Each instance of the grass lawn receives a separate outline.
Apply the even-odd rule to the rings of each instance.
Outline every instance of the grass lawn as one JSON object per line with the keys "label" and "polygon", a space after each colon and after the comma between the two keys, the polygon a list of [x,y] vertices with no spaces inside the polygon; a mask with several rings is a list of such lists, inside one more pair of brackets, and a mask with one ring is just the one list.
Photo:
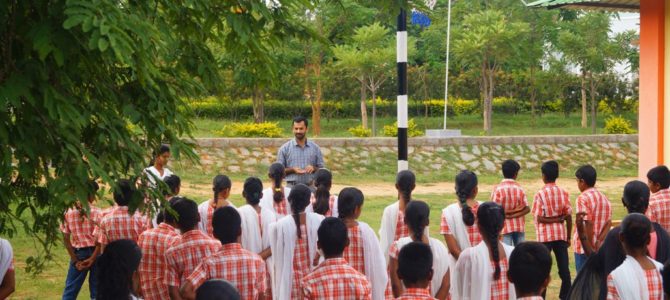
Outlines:
{"label": "grass lawn", "polygon": [[[591,128],[581,128],[581,118],[579,114],[574,113],[567,117],[559,113],[552,113],[536,117],[534,125],[529,114],[494,114],[492,135],[574,135],[591,134]],[[346,129],[360,125],[360,119],[321,119],[321,137],[353,137]],[[448,128],[462,130],[462,135],[475,136],[484,135],[482,128],[482,119],[480,115],[465,115],[448,118]],[[193,133],[195,137],[214,137],[218,136],[215,131],[222,130],[224,125],[232,123],[232,120],[201,119],[194,119],[195,129]],[[415,117],[418,128],[422,130],[429,129],[441,129],[443,120],[441,117]],[[383,125],[391,125],[396,121],[395,117],[377,118],[377,126],[378,136],[383,136]],[[273,122],[279,122],[280,127],[284,129],[284,136],[290,136],[291,120],[287,119],[283,120],[269,120]],[[601,115],[597,121],[598,133],[602,133],[606,117]],[[632,122],[634,128],[637,128],[637,115],[629,113],[624,116]],[[252,122],[252,120],[237,120],[241,122]],[[370,128],[372,120],[370,116],[369,123]]]}

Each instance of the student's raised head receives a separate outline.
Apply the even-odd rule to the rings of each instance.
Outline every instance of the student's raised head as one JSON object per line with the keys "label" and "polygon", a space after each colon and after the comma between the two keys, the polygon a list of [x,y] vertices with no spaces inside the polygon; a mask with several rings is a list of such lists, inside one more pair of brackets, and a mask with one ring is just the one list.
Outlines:
{"label": "student's raised head", "polygon": [[131,293],[137,295],[139,291],[134,291],[134,287],[139,286],[139,274],[138,269],[142,256],[141,250],[134,241],[125,239],[120,239],[107,244],[103,253],[96,262],[97,271],[95,275],[98,279],[97,294],[96,299],[106,300],[129,299]]}
{"label": "student's raised head", "polygon": [[329,204],[330,195],[330,191],[332,184],[332,173],[328,170],[323,168],[316,171],[314,175],[314,185],[316,189],[315,194],[315,202],[313,208],[315,213],[323,215],[330,209]]}
{"label": "student's raised head", "polygon": [[133,197],[135,196],[136,190],[131,181],[126,179],[122,179],[117,182],[117,187],[114,189],[113,196],[115,203],[120,206],[128,206]]}
{"label": "student's raised head", "polygon": [[666,166],[662,165],[653,168],[649,170],[647,174],[648,184],[650,189],[652,193],[656,193],[660,190],[670,188],[670,170]]}
{"label": "student's raised head", "polygon": [[519,171],[520,170],[520,166],[518,162],[514,160],[508,159],[510,160],[505,160],[502,164],[502,169],[503,177],[506,179],[516,179]]}
{"label": "student's raised head", "polygon": [[648,208],[650,196],[650,191],[648,186],[640,181],[636,180],[629,182],[625,185],[622,200],[624,206],[627,209],[628,213],[640,213],[644,214]]}
{"label": "student's raised head", "polygon": [[400,195],[402,196],[404,201],[407,202],[411,200],[411,195],[416,186],[416,179],[415,175],[412,171],[404,170],[399,172],[396,176],[396,181],[395,186]]}
{"label": "student's raised head", "polygon": [[258,205],[263,194],[263,186],[262,182],[259,178],[255,177],[250,177],[245,180],[243,187],[243,191],[242,194],[248,204],[254,206]]}
{"label": "student's raised head", "polygon": [[276,162],[269,167],[268,176],[273,182],[272,188],[273,192],[273,201],[278,203],[284,200],[284,196],[282,186],[282,182],[285,176],[285,168],[283,164]]}
{"label": "student's raised head", "polygon": [[559,165],[555,160],[551,160],[543,163],[541,167],[542,177],[543,175],[543,181],[546,183],[554,183],[557,179],[559,176]]}
{"label": "student's raised head", "polygon": [[398,256],[398,265],[397,274],[407,288],[427,288],[433,276],[433,254],[429,245],[421,242],[411,242],[400,249]]}
{"label": "student's raised head", "polygon": [[406,207],[404,215],[404,221],[413,234],[413,239],[417,241],[422,241],[423,236],[425,227],[427,227],[429,223],[430,208],[425,202],[418,200],[414,200],[409,203]]}
{"label": "student's raised head", "polygon": [[241,300],[241,297],[238,291],[230,282],[220,279],[211,279],[204,282],[196,291],[196,300]]}
{"label": "student's raised head", "polygon": [[347,227],[341,219],[333,217],[326,217],[321,223],[317,231],[318,240],[317,243],[318,248],[323,252],[325,258],[330,258],[341,257],[345,249],[349,243]]}
{"label": "student's raised head", "polygon": [[338,196],[338,217],[342,219],[358,219],[361,213],[364,200],[364,196],[362,192],[358,189],[354,187],[348,187],[341,190]]}
{"label": "student's raised head", "polygon": [[230,191],[232,186],[232,183],[228,176],[224,175],[218,175],[213,178],[212,188],[214,195],[214,203],[217,203],[220,194],[223,199],[227,199],[230,195]]}
{"label": "student's raised head", "polygon": [[214,237],[218,239],[223,245],[236,242],[241,234],[241,218],[237,210],[230,206],[226,206],[217,209],[214,211],[212,219],[213,233]]}
{"label": "student's raised head", "polygon": [[510,256],[508,274],[508,280],[514,284],[517,296],[519,297],[540,296],[549,284],[550,280],[550,273],[552,265],[552,261],[550,253],[548,249],[544,244],[537,242],[523,242],[516,246]]}
{"label": "student's raised head", "polygon": [[650,241],[650,235],[652,228],[652,223],[645,215],[638,213],[631,213],[626,216],[621,223],[620,228],[619,238],[623,246],[625,252],[629,255],[633,256],[633,254],[645,254],[648,245]]}
{"label": "student's raised head", "polygon": [[300,228],[300,219],[299,214],[304,213],[306,208],[310,203],[311,194],[311,190],[306,185],[302,184],[296,184],[291,190],[288,199],[292,212],[293,217],[297,228],[297,232],[298,238],[301,238],[302,236]]}
{"label": "student's raised head", "polygon": [[[494,279],[499,279],[501,271],[500,264],[500,256],[498,244],[499,238],[504,225],[505,213],[503,207],[494,202],[485,202],[478,207],[477,214],[477,218],[478,228],[483,239],[491,251],[495,267],[494,275]],[[506,255],[503,252],[502,255]]]}
{"label": "student's raised head", "polygon": [[575,176],[578,181],[578,187],[582,192],[586,190],[595,186],[596,185],[597,175],[595,168],[590,165],[584,165],[579,167],[575,173]]}
{"label": "student's raised head", "polygon": [[180,193],[181,181],[180,177],[174,174],[169,176],[164,179],[164,182],[167,186],[169,190],[169,195],[173,195],[171,196],[177,195]]}
{"label": "student's raised head", "polygon": [[177,221],[177,225],[182,233],[189,231],[194,230],[200,220],[197,203],[187,198],[183,197],[174,197],[176,198],[175,202],[172,207],[176,214]]}
{"label": "student's raised head", "polygon": [[475,220],[475,216],[471,208],[467,204],[467,199],[474,199],[478,192],[478,179],[475,173],[471,171],[467,170],[463,170],[455,177],[455,191],[462,209],[462,218],[465,225],[470,226],[474,225]]}

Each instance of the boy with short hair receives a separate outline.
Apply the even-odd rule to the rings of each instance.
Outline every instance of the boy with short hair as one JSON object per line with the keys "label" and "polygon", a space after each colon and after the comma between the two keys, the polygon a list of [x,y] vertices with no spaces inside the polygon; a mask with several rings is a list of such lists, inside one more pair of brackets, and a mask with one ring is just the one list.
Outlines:
{"label": "boy with short hair", "polygon": [[228,206],[217,209],[214,213],[212,221],[213,225],[214,235],[223,244],[219,251],[204,259],[188,277],[181,289],[182,295],[186,299],[193,299],[195,295],[195,290],[201,286],[204,282],[210,279],[224,279],[237,288],[242,299],[265,299],[266,283],[266,271],[265,262],[256,254],[242,248],[239,242],[242,231],[241,226],[241,217],[235,208]]}
{"label": "boy with short hair", "polygon": [[591,165],[584,165],[577,170],[575,174],[578,187],[581,192],[580,196],[576,199],[576,229],[573,236],[574,241],[575,261],[577,272],[580,271],[589,256],[596,252],[605,238],[611,226],[612,211],[610,202],[606,196],[595,188],[597,176],[596,170]]}
{"label": "boy with short hair", "polygon": [[667,167],[662,165],[653,168],[647,173],[648,185],[652,194],[649,201],[649,206],[646,215],[649,217],[650,221],[660,224],[666,231],[670,229],[670,171]]}
{"label": "boy with short hair", "polygon": [[433,255],[429,245],[421,242],[412,242],[401,248],[398,257],[398,267],[397,272],[398,276],[402,281],[405,287],[405,290],[398,300],[434,300],[429,290],[429,286],[433,276]]}
{"label": "boy with short hair", "polygon": [[302,279],[302,288],[305,299],[371,299],[371,286],[366,277],[353,268],[342,258],[344,250],[349,243],[347,227],[342,220],[332,217],[328,217],[322,221],[317,233],[318,237],[317,246],[323,253],[325,260],[318,265],[314,270]]}
{"label": "boy with short hair", "polygon": [[221,249],[221,243],[211,238],[197,228],[200,218],[198,211],[198,206],[194,201],[184,197],[174,197],[177,199],[173,206],[177,219],[176,225],[181,232],[181,238],[165,251],[166,271],[166,275],[164,281],[168,288],[170,298],[174,300],[182,299],[179,291],[179,287],[186,282],[186,279],[203,260]]}
{"label": "boy with short hair", "polygon": [[508,274],[508,280],[513,283],[516,291],[517,299],[534,300],[542,300],[542,297],[550,281],[550,274],[552,262],[551,256],[549,250],[542,243],[536,242],[524,242],[515,247],[510,256]]}
{"label": "boy with short hair", "polygon": [[516,181],[520,167],[519,163],[513,160],[505,160],[502,165],[502,171],[504,178],[501,183],[497,186],[491,194],[491,200],[501,205],[505,211],[505,219],[503,231],[502,230],[503,237],[502,241],[507,244],[513,246],[517,245],[525,240],[525,221],[524,216],[530,212],[526,195],[522,187]]}

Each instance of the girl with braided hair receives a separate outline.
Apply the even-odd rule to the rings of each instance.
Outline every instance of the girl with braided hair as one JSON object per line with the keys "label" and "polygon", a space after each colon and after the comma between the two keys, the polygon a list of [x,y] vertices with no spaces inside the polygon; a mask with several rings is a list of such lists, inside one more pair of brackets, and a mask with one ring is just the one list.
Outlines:
{"label": "girl with braided hair", "polygon": [[416,186],[416,178],[413,172],[407,170],[397,173],[395,187],[398,192],[398,201],[390,205],[385,208],[382,217],[382,222],[379,230],[380,244],[384,253],[387,264],[388,262],[388,251],[391,244],[395,241],[402,237],[408,236],[409,232],[404,223],[404,214],[406,206],[411,200],[412,193]]}
{"label": "girl with braided hair", "polygon": [[224,175],[218,175],[214,177],[212,185],[213,194],[213,198],[200,204],[198,207],[198,211],[200,216],[200,221],[198,225],[198,228],[209,236],[214,239],[212,223],[212,217],[215,210],[221,207],[229,206],[236,208],[228,199],[231,193],[232,183],[228,176]]}
{"label": "girl with braided hair", "polygon": [[458,202],[450,205],[442,210],[440,232],[443,236],[450,252],[454,259],[454,263],[458,259],[460,254],[464,249],[475,246],[481,242],[482,238],[477,228],[476,219],[477,210],[481,202],[476,200],[478,192],[478,180],[476,174],[468,170],[463,170],[455,177],[455,190],[458,198]]}
{"label": "girl with braided hair", "polygon": [[410,235],[399,239],[392,244],[389,251],[389,271],[394,297],[400,297],[403,293],[405,288],[402,283],[398,275],[398,256],[399,252],[404,246],[413,242],[421,242],[429,245],[433,254],[433,276],[429,287],[431,295],[438,299],[448,299],[450,287],[449,254],[447,249],[438,239],[430,238],[425,229],[428,227],[430,210],[428,205],[424,201],[412,200],[405,209],[404,222],[409,229]]}
{"label": "girl with braided hair", "polygon": [[332,174],[328,169],[323,168],[316,171],[314,175],[314,182],[315,191],[312,196],[311,201],[314,212],[325,216],[326,217],[338,217],[337,202],[337,195],[331,194],[330,190],[332,186]]}
{"label": "girl with braided hair", "polygon": [[516,299],[515,289],[513,284],[507,280],[508,260],[513,248],[499,241],[504,224],[505,216],[504,210],[501,206],[493,202],[487,202],[480,205],[477,211],[477,224],[483,239],[478,245],[465,249],[460,255],[453,273],[455,278],[453,282],[452,299],[482,299],[499,300]]}

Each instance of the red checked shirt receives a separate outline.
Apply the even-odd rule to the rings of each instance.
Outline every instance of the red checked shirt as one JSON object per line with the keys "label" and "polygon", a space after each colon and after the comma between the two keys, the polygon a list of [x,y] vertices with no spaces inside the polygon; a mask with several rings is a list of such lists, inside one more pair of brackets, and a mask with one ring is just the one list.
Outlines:
{"label": "red checked shirt", "polygon": [[401,238],[409,236],[409,230],[407,226],[405,225],[404,220],[404,212],[399,210],[398,210],[396,227],[394,241],[396,241]]}
{"label": "red checked shirt", "polygon": [[[516,181],[512,179],[504,179],[494,190],[491,196],[491,200],[501,205],[505,211],[510,211],[522,207],[527,207],[528,203],[526,195],[524,191]],[[505,218],[504,226],[502,234],[506,234],[514,232],[525,232],[525,219],[524,216],[510,219]]]}
{"label": "red checked shirt", "polygon": [[274,201],[272,202],[275,209],[277,216],[278,214],[278,219],[289,214],[290,208],[289,210],[289,205],[287,200],[285,196],[280,203],[278,203]]}
{"label": "red checked shirt", "polygon": [[168,248],[175,244],[181,238],[175,228],[165,223],[161,223],[155,228],[143,232],[139,237],[138,244],[142,252],[142,259],[139,267],[140,279],[140,283],[144,300],[161,299],[169,299],[169,293],[164,281],[164,277],[166,266],[165,254]]}
{"label": "red checked shirt", "polygon": [[548,183],[541,189],[537,193],[534,197],[532,208],[532,213],[534,217],[537,241],[540,242],[563,241],[567,241],[568,235],[564,223],[540,223],[537,221],[538,217],[553,217],[571,215],[572,211],[568,192],[558,186],[554,183]]}
{"label": "red checked shirt", "polygon": [[670,189],[663,189],[651,195],[648,209],[646,213],[650,220],[659,224],[666,230],[670,230]]}
{"label": "red checked shirt", "polygon": [[[389,257],[397,260],[399,253],[401,249],[398,246],[398,241],[395,241],[397,242],[392,243],[389,249]],[[431,286],[432,282],[431,280],[427,289],[427,290],[429,293],[433,291],[431,291]]]}
{"label": "red checked shirt", "polygon": [[310,271],[310,262],[307,236],[307,232],[306,225],[302,224],[300,227],[301,237],[296,239],[296,244],[294,252],[293,261],[293,283],[291,295],[291,299],[299,299],[302,294],[301,288],[302,280]]}
{"label": "red checked shirt", "polygon": [[365,267],[364,252],[363,243],[360,232],[359,226],[348,227],[348,235],[350,243],[345,249],[343,254],[343,258],[347,261],[349,265],[359,272],[365,275]]}
{"label": "red checked shirt", "polygon": [[229,281],[239,292],[242,299],[258,299],[259,295],[263,295],[266,290],[266,267],[264,261],[256,254],[242,248],[238,242],[222,245],[221,250],[206,258],[195,269],[192,273],[186,280],[192,284],[196,289],[207,280],[212,279],[221,279]]}
{"label": "red checked shirt", "polygon": [[199,230],[195,229],[181,235],[181,239],[168,249],[165,254],[167,267],[166,272],[165,283],[169,286],[179,287],[184,283],[186,279],[201,262],[206,258],[220,250],[221,246],[220,242],[209,237],[204,233]]}
{"label": "red checked shirt", "polygon": [[115,208],[104,217],[101,222],[97,234],[99,243],[105,245],[113,241],[124,239],[129,239],[134,241],[138,240],[140,234],[147,229],[148,220],[140,214],[137,213],[130,215],[127,206],[119,206]]}
{"label": "red checked shirt", "polygon": [[414,288],[409,288],[405,290],[405,292],[399,297],[395,299],[398,300],[436,300],[436,298],[432,297],[429,290],[428,289]]}
{"label": "red checked shirt", "polygon": [[334,300],[339,299],[345,300],[352,299],[371,299],[371,286],[366,277],[362,274],[354,269],[342,258],[331,258],[324,261],[311,273],[303,278],[303,294],[306,299]]}
{"label": "red checked shirt", "polygon": [[[508,262],[503,253],[501,253],[503,257],[501,257],[499,263],[501,271],[500,276],[498,280],[494,280],[492,279],[491,283],[490,300],[509,300],[509,283],[507,277],[508,266]],[[495,270],[495,265],[493,261],[491,261],[491,266],[492,270]]]}
{"label": "red checked shirt", "polygon": [[[477,222],[475,218],[475,223],[471,226],[464,225],[466,226],[466,230],[468,234],[468,239],[471,246],[475,246],[479,244],[482,240],[482,238],[477,226]],[[448,234],[453,235],[448,223],[446,215],[443,213],[441,217],[440,232],[441,236],[442,235]],[[473,207],[471,209],[476,218],[478,207],[479,209],[479,202]],[[463,250],[465,249],[460,249]]]}
{"label": "red checked shirt", "polygon": [[[649,295],[649,300],[660,300],[664,299],[663,287],[662,280],[660,273],[656,268],[651,270],[645,270],[645,276],[647,284],[646,288],[647,288]],[[607,278],[607,300],[617,300],[621,299],[616,288],[614,284],[612,275],[610,274]]]}
{"label": "red checked shirt", "polygon": [[70,242],[73,248],[77,248],[94,247],[96,242],[95,229],[100,221],[101,209],[94,206],[90,206],[90,215],[86,216],[85,211],[74,208],[71,208],[66,211],[63,222],[60,226],[60,230],[65,234],[70,234]]}
{"label": "red checked shirt", "polygon": [[[586,189],[577,199],[576,204],[576,214],[585,213],[583,220],[593,222],[593,236],[589,237],[595,242],[597,237],[602,230],[607,221],[611,220],[612,212],[610,203],[607,197],[595,188]],[[583,254],[585,253],[578,235],[576,226],[573,235],[574,244],[573,245],[575,253],[579,254]],[[594,250],[598,250],[599,246],[596,244]]]}

